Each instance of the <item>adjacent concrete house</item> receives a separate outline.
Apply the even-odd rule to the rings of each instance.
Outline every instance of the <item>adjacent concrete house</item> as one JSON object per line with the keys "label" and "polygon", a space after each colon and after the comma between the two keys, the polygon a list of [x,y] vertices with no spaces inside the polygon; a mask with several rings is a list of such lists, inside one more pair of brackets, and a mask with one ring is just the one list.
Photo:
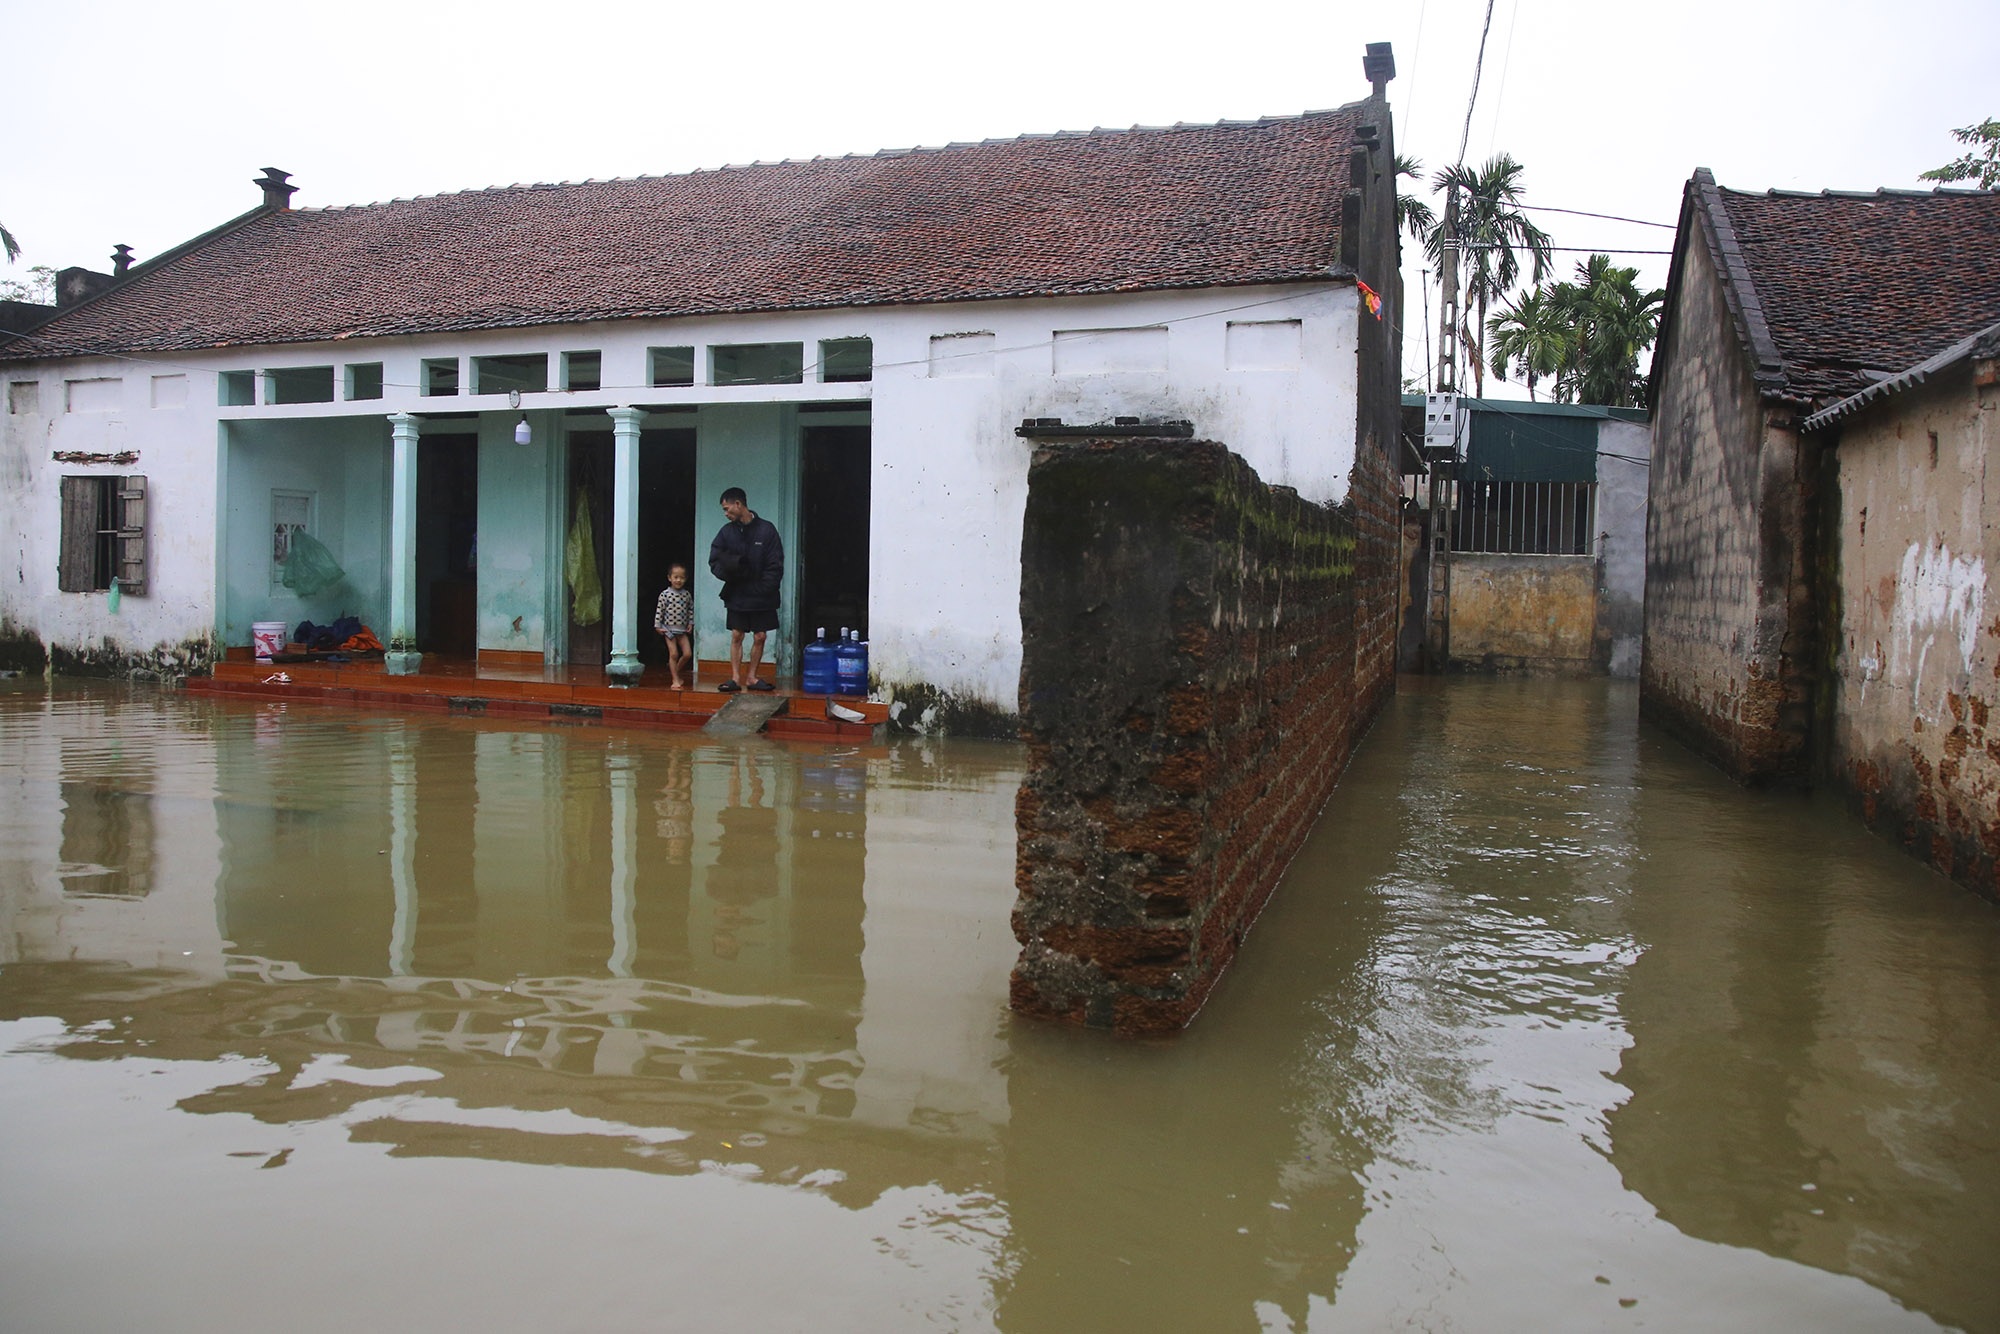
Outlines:
{"label": "adjacent concrete house", "polygon": [[[1649,439],[1645,411],[1604,406],[1454,398],[1448,443],[1425,462],[1416,448],[1406,449],[1405,596],[1397,657],[1403,670],[1530,670],[1636,678],[1639,670],[1645,585],[1644,548]],[[1426,439],[1427,396],[1404,396],[1405,438],[1413,442]]]}
{"label": "adjacent concrete house", "polygon": [[2000,500],[1990,489],[2000,292],[2000,196],[1990,192],[1748,193],[1722,189],[1702,170],[1686,188],[1652,390],[1654,417],[1642,706],[1744,781],[1833,782],[1856,797],[1868,818],[1961,881],[1993,896],[2000,839],[2000,737],[1987,738],[1989,711],[2000,699],[2000,621],[1988,589]]}
{"label": "adjacent concrete house", "polygon": [[[1343,500],[1363,440],[1395,432],[1396,237],[1361,200],[1394,189],[1390,122],[1378,69],[1375,96],[1336,110],[1247,122],[1073,133],[626,180],[510,187],[354,206],[293,209],[287,173],[266,169],[259,206],[169,252],[134,264],[1,351],[9,576],[0,589],[0,645],[11,665],[183,675],[250,641],[252,624],[360,616],[388,645],[392,672],[433,653],[596,665],[629,682],[648,670],[652,600],[674,561],[693,565],[704,657],[720,653],[721,609],[703,562],[723,488],[740,484],[787,544],[781,670],[819,626],[865,629],[878,694],[941,727],[1011,729],[1020,665],[1020,543],[1030,445],[1015,433],[1023,421],[1183,420],[1311,501]],[[328,549],[345,578],[303,598],[282,577],[301,533]],[[594,574],[606,592],[601,618],[580,611],[573,593]]]}

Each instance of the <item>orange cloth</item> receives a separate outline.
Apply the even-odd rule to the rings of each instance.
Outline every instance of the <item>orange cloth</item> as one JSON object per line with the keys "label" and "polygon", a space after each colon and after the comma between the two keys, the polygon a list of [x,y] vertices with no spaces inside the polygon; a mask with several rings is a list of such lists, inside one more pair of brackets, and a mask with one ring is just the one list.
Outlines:
{"label": "orange cloth", "polygon": [[339,652],[353,652],[384,651],[384,647],[371,630],[365,626],[341,644]]}

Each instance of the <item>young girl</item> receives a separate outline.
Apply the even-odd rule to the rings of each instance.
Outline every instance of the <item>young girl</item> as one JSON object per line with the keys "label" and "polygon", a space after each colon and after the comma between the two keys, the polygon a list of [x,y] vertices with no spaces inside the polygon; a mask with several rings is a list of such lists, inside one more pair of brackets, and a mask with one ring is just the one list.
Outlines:
{"label": "young girl", "polygon": [[687,566],[677,563],[670,568],[667,587],[662,590],[656,606],[655,627],[667,644],[671,688],[683,690],[682,672],[687,669],[691,687],[693,674],[692,629],[693,604]]}

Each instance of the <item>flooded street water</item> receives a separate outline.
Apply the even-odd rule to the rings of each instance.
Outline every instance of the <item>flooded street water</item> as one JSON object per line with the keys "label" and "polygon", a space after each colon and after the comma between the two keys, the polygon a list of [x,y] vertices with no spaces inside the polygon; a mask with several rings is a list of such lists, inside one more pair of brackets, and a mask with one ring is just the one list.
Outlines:
{"label": "flooded street water", "polygon": [[1172,1041],[1133,1043],[1013,1021],[1006,1012],[1018,747],[935,741],[856,750],[267,705],[17,679],[0,690],[0,1328],[31,1330],[282,1328],[1244,1330],[2000,1328],[2000,915],[1815,800],[1743,791],[1637,722],[1634,689],[1602,682],[1406,681],[1196,1027]]}

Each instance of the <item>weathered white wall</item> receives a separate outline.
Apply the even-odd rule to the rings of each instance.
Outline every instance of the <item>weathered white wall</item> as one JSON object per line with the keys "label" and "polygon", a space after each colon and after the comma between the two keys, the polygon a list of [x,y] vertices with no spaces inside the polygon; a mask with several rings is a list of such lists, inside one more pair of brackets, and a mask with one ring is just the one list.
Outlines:
{"label": "weathered white wall", "polygon": [[[91,358],[47,367],[7,367],[0,376],[8,382],[5,417],[0,417],[0,481],[6,496],[0,530],[8,568],[0,583],[0,632],[30,632],[42,641],[81,653],[107,653],[174,661],[200,655],[216,628],[217,442],[214,375],[191,369],[187,398],[155,408],[152,373],[179,372],[179,366]],[[144,474],[148,488],[148,596],[123,598],[115,616],[105,593],[58,593],[61,476]],[[57,463],[55,452],[115,453],[130,450],[140,457],[131,464]],[[66,412],[68,381],[95,382],[81,402],[95,410]],[[20,411],[16,383],[35,382],[39,411]]]}
{"label": "weathered white wall", "polygon": [[[796,440],[795,404],[832,400],[872,403],[871,667],[888,686],[919,684],[1011,713],[1019,667],[1018,558],[1028,447],[1013,431],[1029,416],[1098,423],[1119,416],[1182,418],[1244,456],[1265,479],[1321,501],[1342,498],[1355,457],[1357,302],[1352,287],[1253,288],[589,325],[175,356],[172,364],[107,360],[5,367],[0,380],[38,383],[38,410],[7,415],[0,471],[12,495],[4,535],[19,571],[0,591],[0,616],[51,645],[114,641],[132,651],[213,635],[247,638],[249,585],[267,581],[268,550],[238,549],[238,523],[220,524],[216,497],[268,496],[267,464],[291,447],[349,452],[344,541],[366,546],[365,526],[386,522],[387,502],[361,483],[378,468],[375,440],[389,412],[481,412],[481,647],[560,651],[561,580],[549,577],[562,532],[553,411],[640,405],[703,405],[696,533],[709,534],[720,521],[711,491],[750,471],[753,505],[773,513],[793,551]],[[130,448],[143,456],[125,471],[146,473],[152,492],[152,588],[111,620],[102,597],[55,592],[59,475],[49,450]],[[457,355],[468,390],[472,355],[549,352],[580,350],[601,349],[603,390],[526,395],[538,442],[514,464],[510,431],[516,415],[501,395],[420,396],[423,360]],[[647,348],[694,344],[700,380],[711,344],[786,341],[806,344],[807,383],[794,386],[650,387]],[[381,400],[218,408],[218,372],[332,364],[335,368],[380,361],[385,369]],[[872,383],[817,384],[818,339],[871,337],[876,368]],[[112,404],[106,411],[66,412],[65,379],[118,379],[89,393]],[[778,419],[765,440],[723,428],[728,404]],[[231,461],[218,458],[219,425],[274,452]],[[933,360],[932,339],[968,333],[981,355]],[[187,375],[176,407],[151,407],[161,372]],[[487,524],[505,524],[504,550],[487,550]],[[698,570],[698,605],[715,602]],[[533,506],[543,506],[542,537],[534,536]],[[539,579],[542,605],[523,610]]]}
{"label": "weathered white wall", "polygon": [[2000,441],[1994,425],[2000,392],[1975,386],[1964,367],[1897,395],[1842,424],[1837,450],[1839,633],[1834,648],[1832,772],[1862,797],[1869,815],[1961,881],[1994,895],[1994,850],[2000,847],[2000,717],[2000,643],[1989,577],[2000,555],[2000,498],[1992,495],[1988,463]]}

